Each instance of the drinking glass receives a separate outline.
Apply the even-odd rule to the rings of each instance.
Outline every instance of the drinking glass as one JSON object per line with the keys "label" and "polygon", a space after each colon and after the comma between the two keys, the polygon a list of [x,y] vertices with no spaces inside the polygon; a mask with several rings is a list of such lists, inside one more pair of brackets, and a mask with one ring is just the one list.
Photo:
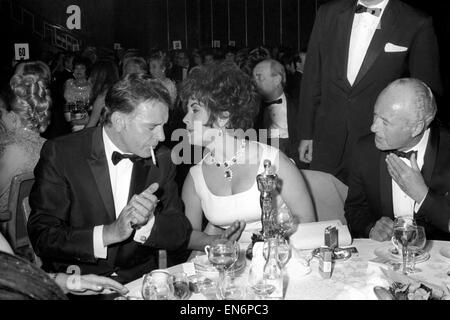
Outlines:
{"label": "drinking glass", "polygon": [[394,236],[398,243],[402,245],[403,269],[403,273],[408,275],[407,264],[408,248],[409,244],[416,240],[417,234],[417,226],[415,221],[413,218],[405,217],[395,218],[394,225]]}
{"label": "drinking glass", "polygon": [[155,270],[145,275],[144,275],[142,287],[142,296],[144,300],[170,300],[173,296],[173,287],[171,279],[171,275],[165,270]]}
{"label": "drinking glass", "polygon": [[224,284],[225,271],[231,267],[238,259],[240,250],[239,245],[236,241],[231,241],[225,238],[220,238],[215,240],[209,245],[205,246],[205,252],[209,260],[213,265],[219,272],[219,276],[218,291],[221,292]]}
{"label": "drinking glass", "polygon": [[424,227],[420,226],[417,226],[417,235],[414,241],[413,241],[409,244],[408,267],[408,272],[411,273],[416,273],[421,271],[421,270],[415,267],[416,260],[416,256],[420,254],[421,250],[425,247],[427,241]]}
{"label": "drinking glass", "polygon": [[286,204],[283,204],[278,210],[274,210],[274,212],[272,218],[272,224],[274,228],[279,235],[284,238],[288,232],[292,230],[294,228],[295,224],[294,218]]}
{"label": "drinking glass", "polygon": [[190,297],[189,283],[187,278],[187,274],[183,272],[179,272],[172,275],[173,279],[174,297],[175,299],[180,300],[186,300]]}
{"label": "drinking glass", "polygon": [[[278,252],[277,259],[282,269],[287,264],[291,257],[292,252],[291,247],[288,240],[281,237],[278,237],[278,247],[277,254]],[[265,241],[263,247],[263,255],[265,259],[266,261],[268,257],[268,243],[269,242]]]}
{"label": "drinking glass", "polygon": [[266,300],[269,295],[273,293],[276,289],[274,285],[269,283],[264,275],[264,270],[263,265],[252,265],[250,269],[248,279],[249,285],[256,297],[261,300]]}

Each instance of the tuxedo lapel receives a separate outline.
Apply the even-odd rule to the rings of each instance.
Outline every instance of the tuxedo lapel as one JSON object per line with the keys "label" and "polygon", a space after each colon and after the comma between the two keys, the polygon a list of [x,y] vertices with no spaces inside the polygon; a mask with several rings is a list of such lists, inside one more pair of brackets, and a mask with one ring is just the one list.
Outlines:
{"label": "tuxedo lapel", "polygon": [[379,173],[380,201],[381,205],[382,215],[393,218],[394,216],[393,210],[392,189],[392,180],[387,169],[386,161],[385,161],[387,153],[380,152],[379,163]]}
{"label": "tuxedo lapel", "polygon": [[432,126],[430,130],[430,134],[425,153],[424,158],[424,163],[421,172],[425,182],[425,184],[429,186],[431,183],[431,179],[435,164],[438,151],[439,141],[439,128],[436,126]]}
{"label": "tuxedo lapel", "polygon": [[99,192],[103,203],[110,219],[112,221],[116,220],[113,195],[111,185],[108,164],[106,158],[102,134],[102,127],[98,127],[93,133],[92,137],[91,154],[87,161],[93,175]]}
{"label": "tuxedo lapel", "polygon": [[364,60],[353,85],[354,89],[358,84],[365,76],[371,68],[374,63],[378,57],[384,50],[385,45],[388,41],[392,35],[397,19],[397,12],[394,0],[390,0],[386,7],[382,17],[380,21],[380,29],[376,29],[374,35],[367,51]]}
{"label": "tuxedo lapel", "polygon": [[356,1],[352,2],[349,2],[338,15],[337,20],[336,26],[337,26],[336,34],[331,35],[336,43],[335,49],[337,48],[336,52],[337,58],[336,65],[338,77],[338,82],[342,88],[346,91],[350,91],[351,86],[347,78],[347,72],[349,49],[351,35],[354,16],[356,5]]}

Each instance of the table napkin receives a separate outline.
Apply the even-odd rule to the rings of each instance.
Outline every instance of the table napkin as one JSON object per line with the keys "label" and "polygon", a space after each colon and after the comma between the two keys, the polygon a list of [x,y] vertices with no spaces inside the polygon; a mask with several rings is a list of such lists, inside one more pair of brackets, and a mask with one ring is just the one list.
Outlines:
{"label": "table napkin", "polygon": [[324,233],[325,229],[329,226],[336,227],[338,230],[338,243],[340,247],[343,247],[351,245],[352,239],[349,231],[347,226],[342,224],[340,220],[330,220],[326,221],[307,223],[299,224],[297,229],[295,233],[290,236],[290,242],[293,247],[297,249],[312,249],[317,248],[324,245]]}

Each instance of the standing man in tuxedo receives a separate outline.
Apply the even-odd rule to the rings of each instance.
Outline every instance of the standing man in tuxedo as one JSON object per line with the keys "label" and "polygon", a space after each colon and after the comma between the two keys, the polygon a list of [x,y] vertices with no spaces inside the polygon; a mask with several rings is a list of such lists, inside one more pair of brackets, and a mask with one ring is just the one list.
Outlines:
{"label": "standing man in tuxedo", "polygon": [[299,155],[301,161],[310,163],[310,169],[329,172],[347,184],[349,161],[353,147],[359,137],[369,133],[374,103],[378,95],[390,82],[403,77],[413,77],[422,80],[437,94],[441,95],[438,46],[432,23],[431,18],[398,0],[338,0],[322,5],[319,10],[310,39],[300,95],[300,110],[298,114],[300,133]]}
{"label": "standing man in tuxedo", "polygon": [[415,218],[418,224],[425,226],[427,239],[450,240],[449,226],[450,218],[450,131],[433,122],[436,112],[436,106],[431,89],[420,80],[407,78],[397,80],[383,90],[376,102],[371,130],[374,133],[364,137],[356,144],[349,179],[349,188],[345,206],[345,216],[353,237],[369,237],[374,240],[381,241],[389,240],[393,234],[393,218],[408,216]]}
{"label": "standing man in tuxedo", "polygon": [[29,236],[34,249],[43,262],[43,269],[48,272],[65,272],[69,266],[76,265],[82,274],[92,273],[109,276],[122,283],[131,281],[156,268],[158,264],[158,249],[176,250],[188,243],[191,227],[182,210],[182,205],[174,179],[176,172],[168,149],[162,146],[155,151],[155,158],[152,154],[158,143],[164,140],[163,126],[168,120],[169,93],[162,85],[141,74],[131,74],[119,81],[108,91],[105,99],[106,109],[106,119],[103,126],[84,130],[78,133],[47,141],[42,148],[41,157],[35,169],[35,182],[30,195],[31,212],[28,223]]}
{"label": "standing man in tuxedo", "polygon": [[[258,90],[263,98],[259,121],[262,121],[262,125],[256,126],[267,130],[268,141],[270,145],[275,145],[290,158],[294,159],[298,159],[297,148],[298,143],[297,124],[295,123],[298,105],[298,100],[286,96],[284,89],[286,82],[286,75],[284,67],[278,61],[271,59],[267,59],[258,63],[253,70],[253,75]],[[274,144],[275,140],[279,145]]]}

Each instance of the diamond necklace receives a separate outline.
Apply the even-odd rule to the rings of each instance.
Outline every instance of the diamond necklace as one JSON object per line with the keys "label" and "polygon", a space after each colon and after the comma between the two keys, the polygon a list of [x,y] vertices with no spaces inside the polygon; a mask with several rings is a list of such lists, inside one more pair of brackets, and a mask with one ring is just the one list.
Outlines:
{"label": "diamond necklace", "polygon": [[217,167],[224,167],[224,177],[227,181],[231,181],[233,176],[232,166],[236,164],[237,163],[237,159],[244,153],[246,144],[246,140],[244,138],[241,142],[239,150],[236,153],[230,160],[226,160],[222,163],[217,160],[214,156],[214,152],[210,152],[210,163],[216,166]]}

